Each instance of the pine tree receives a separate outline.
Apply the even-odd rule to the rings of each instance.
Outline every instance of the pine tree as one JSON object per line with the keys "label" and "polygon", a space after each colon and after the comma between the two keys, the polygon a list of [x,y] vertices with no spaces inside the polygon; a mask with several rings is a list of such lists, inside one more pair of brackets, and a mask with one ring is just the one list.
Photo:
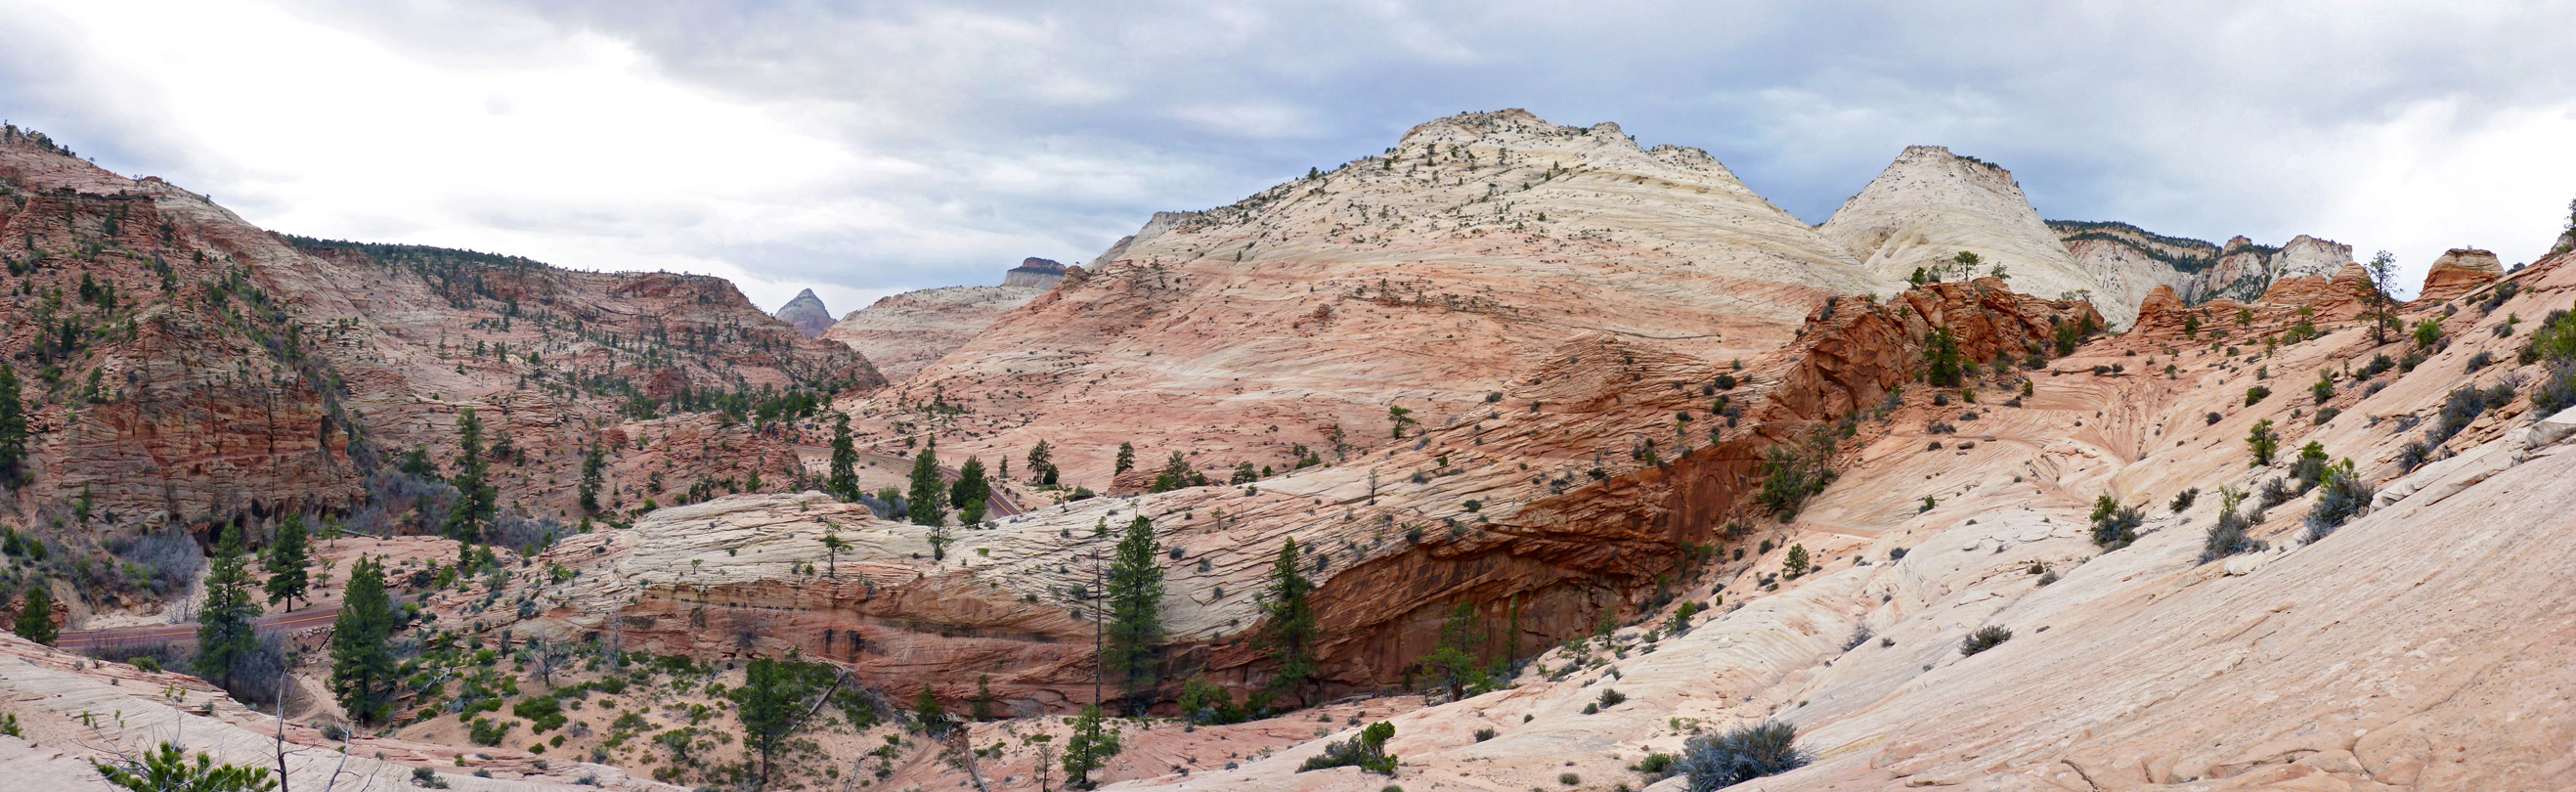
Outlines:
{"label": "pine tree", "polygon": [[1097,785],[1089,775],[1104,767],[1109,759],[1121,750],[1118,732],[1106,724],[1101,708],[1095,704],[1087,707],[1071,723],[1073,731],[1066,746],[1062,765],[1066,773],[1068,788],[1090,789]]}
{"label": "pine tree", "polygon": [[593,442],[586,450],[578,492],[580,507],[586,515],[598,513],[600,507],[598,495],[604,481],[605,449]]}
{"label": "pine tree", "polygon": [[1149,492],[1166,492],[1188,487],[1205,485],[1207,482],[1204,475],[1193,469],[1180,452],[1175,451],[1170,455],[1165,466],[1157,474],[1155,479],[1148,487]]}
{"label": "pine tree", "polygon": [[914,713],[917,723],[925,734],[936,735],[944,733],[947,727],[947,712],[930,686],[923,685],[914,705]]}
{"label": "pine tree", "polygon": [[457,423],[459,452],[456,464],[458,473],[449,481],[459,492],[458,504],[449,512],[445,533],[451,538],[470,543],[481,541],[484,526],[491,518],[495,510],[497,490],[487,482],[488,464],[484,457],[482,424],[472,408],[459,409]]}
{"label": "pine tree", "polygon": [[30,587],[20,611],[13,625],[13,632],[22,638],[49,646],[55,643],[59,634],[51,613],[53,605],[49,588],[40,580]]}
{"label": "pine tree", "polygon": [[300,514],[291,514],[286,517],[265,554],[263,568],[269,575],[265,585],[269,604],[287,603],[289,611],[294,610],[295,601],[305,597],[310,587],[310,575],[308,569],[310,563],[309,536],[305,522]]}
{"label": "pine tree", "polygon": [[844,501],[858,500],[861,494],[855,473],[857,457],[851,435],[848,415],[842,414],[837,417],[833,438],[827,486],[834,495]]}
{"label": "pine tree", "polygon": [[341,611],[335,621],[331,649],[332,664],[330,682],[337,699],[349,714],[365,722],[380,722],[387,714],[395,692],[398,670],[389,644],[395,617],[387,590],[381,560],[371,557],[362,558],[355,564],[345,592]]}
{"label": "pine tree", "polygon": [[990,686],[990,674],[980,674],[977,683],[977,692],[972,704],[971,717],[978,722],[990,721],[996,718],[995,697]]}
{"label": "pine tree", "polygon": [[1290,693],[1305,685],[1317,668],[1316,645],[1321,640],[1321,629],[1310,599],[1314,586],[1302,573],[1297,543],[1291,538],[1286,540],[1274,566],[1263,606],[1265,619],[1261,641],[1279,664],[1279,671],[1269,685],[1275,693]]}
{"label": "pine tree", "polygon": [[988,501],[991,493],[991,484],[979,459],[971,456],[961,467],[959,477],[950,488],[950,503],[954,507],[964,510],[970,503]]}
{"label": "pine tree", "polygon": [[1436,671],[1453,701],[1462,698],[1471,687],[1483,687],[1484,680],[1477,652],[1485,639],[1484,624],[1479,620],[1472,604],[1464,601],[1458,603],[1444,622],[1436,649],[1422,660],[1424,665]]}
{"label": "pine tree", "polygon": [[26,465],[30,432],[25,405],[21,398],[20,384],[12,365],[0,360],[0,485],[12,489],[22,486],[32,479]]}
{"label": "pine tree", "polygon": [[916,524],[928,526],[938,526],[944,522],[946,494],[939,475],[935,446],[925,448],[916,458],[910,477],[910,486],[907,496],[910,520]]}
{"label": "pine tree", "polygon": [[1122,442],[1117,453],[1114,464],[1114,474],[1124,474],[1134,468],[1135,450],[1132,442]]}
{"label": "pine tree", "polygon": [[263,611],[252,591],[247,564],[247,554],[240,528],[236,526],[225,531],[205,580],[205,599],[199,612],[198,651],[195,667],[198,676],[216,681],[228,688],[233,685],[236,665],[256,652],[255,620]]}
{"label": "pine tree", "polygon": [[761,658],[752,660],[746,670],[745,683],[727,694],[736,705],[745,745],[759,756],[757,780],[753,788],[767,789],[776,770],[775,757],[795,734],[812,698],[823,693],[835,676],[833,669],[825,664]]}
{"label": "pine tree", "polygon": [[278,781],[270,776],[271,769],[215,763],[211,754],[199,752],[192,767],[180,746],[165,740],[155,749],[146,751],[141,759],[113,763],[91,760],[92,766],[109,785],[134,792],[266,792],[278,788]]}
{"label": "pine tree", "polygon": [[1026,460],[1029,471],[1036,482],[1042,485],[1053,485],[1059,483],[1059,471],[1052,462],[1050,445],[1041,439],[1029,452]]}
{"label": "pine tree", "polygon": [[1164,572],[1159,563],[1160,550],[1149,519],[1140,514],[1130,521],[1117,547],[1106,585],[1110,622],[1107,626],[1107,644],[1102,663],[1132,701],[1156,684],[1156,652],[1165,635],[1161,610],[1165,589]]}
{"label": "pine tree", "polygon": [[2394,256],[2389,252],[2384,250],[2378,252],[2371,261],[2362,267],[2373,285],[2369,297],[2370,309],[2363,314],[2370,317],[2375,346],[2387,343],[2386,330],[2397,321],[2391,309],[2393,302],[2390,295],[2395,273]]}

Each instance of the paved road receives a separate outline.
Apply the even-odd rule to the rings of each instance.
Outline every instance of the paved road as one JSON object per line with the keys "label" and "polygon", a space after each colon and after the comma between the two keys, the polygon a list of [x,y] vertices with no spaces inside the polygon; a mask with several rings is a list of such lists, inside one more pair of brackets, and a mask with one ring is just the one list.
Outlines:
{"label": "paved road", "polygon": [[[987,502],[987,518],[1017,516],[1024,512],[996,486]],[[864,460],[874,461],[900,467],[908,467],[915,463],[909,458],[867,450],[856,450],[857,456]],[[804,452],[815,452],[828,461],[831,449],[826,446],[796,446],[801,458]],[[943,481],[953,483],[962,475],[956,468],[941,465],[938,469]]]}
{"label": "paved road", "polygon": [[[167,642],[191,646],[197,639],[197,626],[193,624],[170,624],[65,632],[60,635],[56,647],[66,649],[77,649],[131,643]],[[258,630],[297,629],[328,624],[340,614],[340,607],[312,608],[297,612],[268,614],[254,620]]]}

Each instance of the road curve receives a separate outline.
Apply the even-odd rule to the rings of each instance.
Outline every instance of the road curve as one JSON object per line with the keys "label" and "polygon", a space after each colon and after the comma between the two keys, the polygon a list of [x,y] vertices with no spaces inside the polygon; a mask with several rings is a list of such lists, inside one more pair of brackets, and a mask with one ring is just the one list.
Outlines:
{"label": "road curve", "polygon": [[[62,632],[54,646],[64,649],[76,649],[110,646],[118,644],[167,641],[174,644],[193,645],[197,638],[197,626],[193,624],[168,624]],[[341,610],[337,605],[284,613],[267,614],[254,620],[257,630],[298,629],[326,624],[336,619]]]}

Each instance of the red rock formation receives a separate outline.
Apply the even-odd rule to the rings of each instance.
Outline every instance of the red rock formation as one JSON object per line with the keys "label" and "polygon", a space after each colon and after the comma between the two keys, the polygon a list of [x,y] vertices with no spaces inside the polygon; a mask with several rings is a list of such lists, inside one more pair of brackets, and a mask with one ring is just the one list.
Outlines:
{"label": "red rock formation", "polygon": [[2451,249],[2437,259],[2429,269],[2422,289],[2416,299],[2417,304],[2428,304],[2448,301],[2502,278],[2505,273],[2502,265],[2492,252],[2478,249]]}
{"label": "red rock formation", "polygon": [[[693,447],[611,447],[612,477],[601,499],[629,508],[649,497],[671,502],[700,477],[739,488],[759,464],[770,487],[793,480],[798,430],[777,423],[755,427],[746,399],[739,420],[713,411],[719,392],[864,387],[882,382],[863,357],[840,345],[807,338],[760,311],[722,279],[674,274],[573,272],[517,258],[423,247],[325,242],[269,234],[198,196],[154,179],[128,180],[21,139],[0,149],[0,241],[20,296],[0,305],[0,345],[30,353],[10,363],[29,384],[35,477],[0,514],[9,522],[83,498],[96,525],[126,527],[165,520],[265,519],[300,510],[355,511],[367,500],[368,476],[411,447],[427,447],[442,469],[452,469],[457,412],[476,408],[495,448],[494,481],[511,509],[569,518],[584,447],[620,423],[654,439],[703,438]],[[650,457],[665,480],[624,461]]]}

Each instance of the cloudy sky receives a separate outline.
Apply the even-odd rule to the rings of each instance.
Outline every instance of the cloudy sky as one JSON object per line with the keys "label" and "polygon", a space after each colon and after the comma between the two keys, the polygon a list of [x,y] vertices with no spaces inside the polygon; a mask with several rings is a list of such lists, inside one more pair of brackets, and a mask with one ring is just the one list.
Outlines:
{"label": "cloudy sky", "polygon": [[510,252],[583,269],[681,269],[730,276],[767,307],[811,286],[839,312],[900,289],[991,282],[1024,255],[1085,261],[1157,210],[1208,208],[1302,173],[1380,151],[1413,124],[1459,111],[1523,107],[1559,124],[1618,122],[1642,143],[1704,147],[1788,212],[1819,223],[1909,143],[1936,143],[2012,168],[2045,217],[2126,220],[2165,234],[2278,243],[2301,232],[2392,252],[2417,273],[2444,248],[2476,244],[2520,263],[2545,249],[2576,196],[2576,74],[2563,45],[2576,2],[2427,2],[1639,2],[999,2],[947,1],[648,3],[632,0],[8,0],[0,5],[0,116],[48,132],[116,172],[168,177],[276,231]]}

